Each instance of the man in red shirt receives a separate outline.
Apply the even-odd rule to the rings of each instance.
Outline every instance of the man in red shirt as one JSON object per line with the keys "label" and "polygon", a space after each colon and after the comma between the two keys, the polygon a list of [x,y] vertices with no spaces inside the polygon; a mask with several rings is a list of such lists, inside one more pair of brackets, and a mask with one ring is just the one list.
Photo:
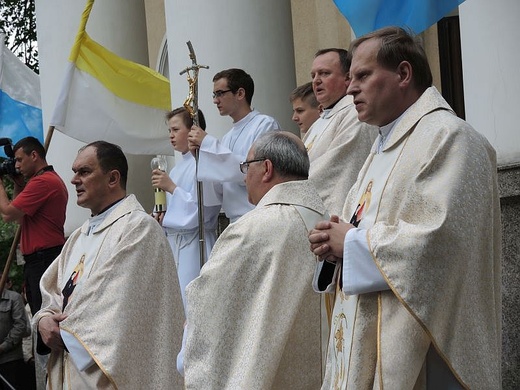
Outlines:
{"label": "man in red shirt", "polygon": [[11,202],[6,193],[2,180],[0,180],[0,212],[5,222],[18,222],[21,226],[21,234],[20,247],[25,260],[24,274],[26,286],[27,299],[33,314],[39,310],[41,305],[41,294],[39,286],[40,279],[44,272],[60,252],[65,241],[64,232],[64,225],[68,195],[66,187],[62,180],[54,170],[46,161],[46,153],[42,144],[35,137],[26,137],[17,142],[13,147],[15,159],[15,168],[20,175],[14,176],[14,198]]}

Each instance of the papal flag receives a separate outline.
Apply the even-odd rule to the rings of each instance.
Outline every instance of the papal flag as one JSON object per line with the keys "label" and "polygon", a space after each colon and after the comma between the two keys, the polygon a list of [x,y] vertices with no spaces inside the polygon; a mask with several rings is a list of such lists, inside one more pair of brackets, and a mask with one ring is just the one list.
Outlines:
{"label": "papal flag", "polygon": [[64,81],[50,124],[63,133],[83,142],[103,140],[120,145],[125,152],[133,154],[171,154],[171,147],[167,139],[165,112],[171,109],[170,86],[168,79],[147,67],[119,57],[91,39],[86,32],[86,26],[94,0],[89,0],[83,14],[79,30],[73,47],[71,51]]}
{"label": "papal flag", "polygon": [[411,29],[414,33],[418,34],[430,27],[465,1],[463,0],[334,0],[334,2],[342,14],[346,17],[356,36],[359,37],[365,34],[386,26],[399,26],[405,28]]}
{"label": "papal flag", "polygon": [[[14,54],[8,49],[4,43],[5,38],[3,34],[0,34],[0,138],[10,138],[14,144],[21,139],[28,136],[34,136],[43,142],[43,129],[41,103],[40,84],[39,76],[29,68]],[[0,150],[0,157],[5,157],[3,147]]]}

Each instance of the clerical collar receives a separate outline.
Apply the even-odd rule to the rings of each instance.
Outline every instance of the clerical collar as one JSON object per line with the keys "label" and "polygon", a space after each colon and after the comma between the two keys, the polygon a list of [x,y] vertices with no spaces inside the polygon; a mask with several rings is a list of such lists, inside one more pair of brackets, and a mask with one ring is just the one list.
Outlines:
{"label": "clerical collar", "polygon": [[98,213],[99,214],[93,215],[90,216],[93,217],[101,215],[106,212],[114,206],[125,198],[125,197],[122,198],[116,201],[109,205]]}
{"label": "clerical collar", "polygon": [[329,116],[334,107],[347,95],[344,95],[337,101],[328,107],[321,110],[323,111],[320,113],[320,117],[323,119],[328,119]]}
{"label": "clerical collar", "polygon": [[377,153],[381,153],[387,141],[395,126],[402,116],[401,116],[396,119],[390,123],[379,128],[379,141],[377,151]]}
{"label": "clerical collar", "polygon": [[410,105],[400,116],[390,123],[379,128],[379,142],[378,146],[377,153],[381,153],[386,143],[396,126],[405,115],[410,108],[411,107]]}
{"label": "clerical collar", "polygon": [[118,203],[122,201],[125,198],[122,198],[108,206],[99,213],[96,215],[92,215],[89,219],[89,224],[87,232],[87,235],[91,235],[91,234],[106,218],[116,207]]}
{"label": "clerical collar", "polygon": [[339,98],[341,99],[339,99],[331,105],[325,108],[324,107],[324,111],[325,111],[329,110],[328,111],[332,110],[339,101],[343,99],[346,95],[344,95]]}

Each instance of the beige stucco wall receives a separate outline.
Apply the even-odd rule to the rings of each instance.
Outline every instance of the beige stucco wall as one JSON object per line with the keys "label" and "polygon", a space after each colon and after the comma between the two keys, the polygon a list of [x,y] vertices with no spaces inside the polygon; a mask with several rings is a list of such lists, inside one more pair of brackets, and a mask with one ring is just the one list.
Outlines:
{"label": "beige stucco wall", "polygon": [[337,9],[333,1],[313,0],[291,0],[292,18],[295,55],[295,69],[297,84],[300,85],[306,82],[310,81],[310,69],[315,52],[320,49],[330,47],[338,47],[347,48],[351,40],[350,28],[346,20]]}
{"label": "beige stucco wall", "polygon": [[159,56],[165,38],[166,28],[164,4],[164,0],[144,0],[145,6],[147,31],[149,59],[149,67],[156,70]]}
{"label": "beige stucco wall", "polygon": [[[333,1],[313,0],[291,0],[293,30],[295,53],[295,68],[297,84],[300,85],[310,80],[310,69],[315,52],[320,49],[330,47],[348,48],[351,41],[354,37],[347,21],[338,10]],[[435,24],[422,34],[426,52],[428,56],[434,77],[434,84],[440,91],[440,74],[438,50],[437,28]]]}
{"label": "beige stucco wall", "polygon": [[[336,7],[332,1],[314,0],[291,0],[292,20],[295,57],[295,69],[296,83],[300,85],[310,80],[310,69],[315,52],[320,49],[328,47],[339,47],[348,48],[350,42],[353,37],[349,24]],[[164,0],[144,0],[145,4],[149,47],[149,60],[151,69],[157,69],[157,62],[164,40],[166,29],[164,10]],[[426,51],[428,55],[434,78],[434,84],[440,91],[440,73],[438,51],[437,28],[435,24],[422,34]]]}

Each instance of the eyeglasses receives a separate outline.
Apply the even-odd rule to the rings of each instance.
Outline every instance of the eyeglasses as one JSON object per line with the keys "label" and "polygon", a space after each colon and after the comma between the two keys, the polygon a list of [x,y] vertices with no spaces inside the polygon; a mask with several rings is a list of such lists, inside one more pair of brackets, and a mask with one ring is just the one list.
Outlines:
{"label": "eyeglasses", "polygon": [[226,90],[220,90],[214,91],[212,95],[213,99],[219,98],[224,95],[224,94],[228,92],[232,92],[232,90],[230,89]]}
{"label": "eyeglasses", "polygon": [[243,174],[247,174],[249,167],[250,164],[254,162],[258,162],[267,160],[267,158],[258,158],[260,159],[255,159],[247,161],[241,162],[240,163],[240,170]]}

